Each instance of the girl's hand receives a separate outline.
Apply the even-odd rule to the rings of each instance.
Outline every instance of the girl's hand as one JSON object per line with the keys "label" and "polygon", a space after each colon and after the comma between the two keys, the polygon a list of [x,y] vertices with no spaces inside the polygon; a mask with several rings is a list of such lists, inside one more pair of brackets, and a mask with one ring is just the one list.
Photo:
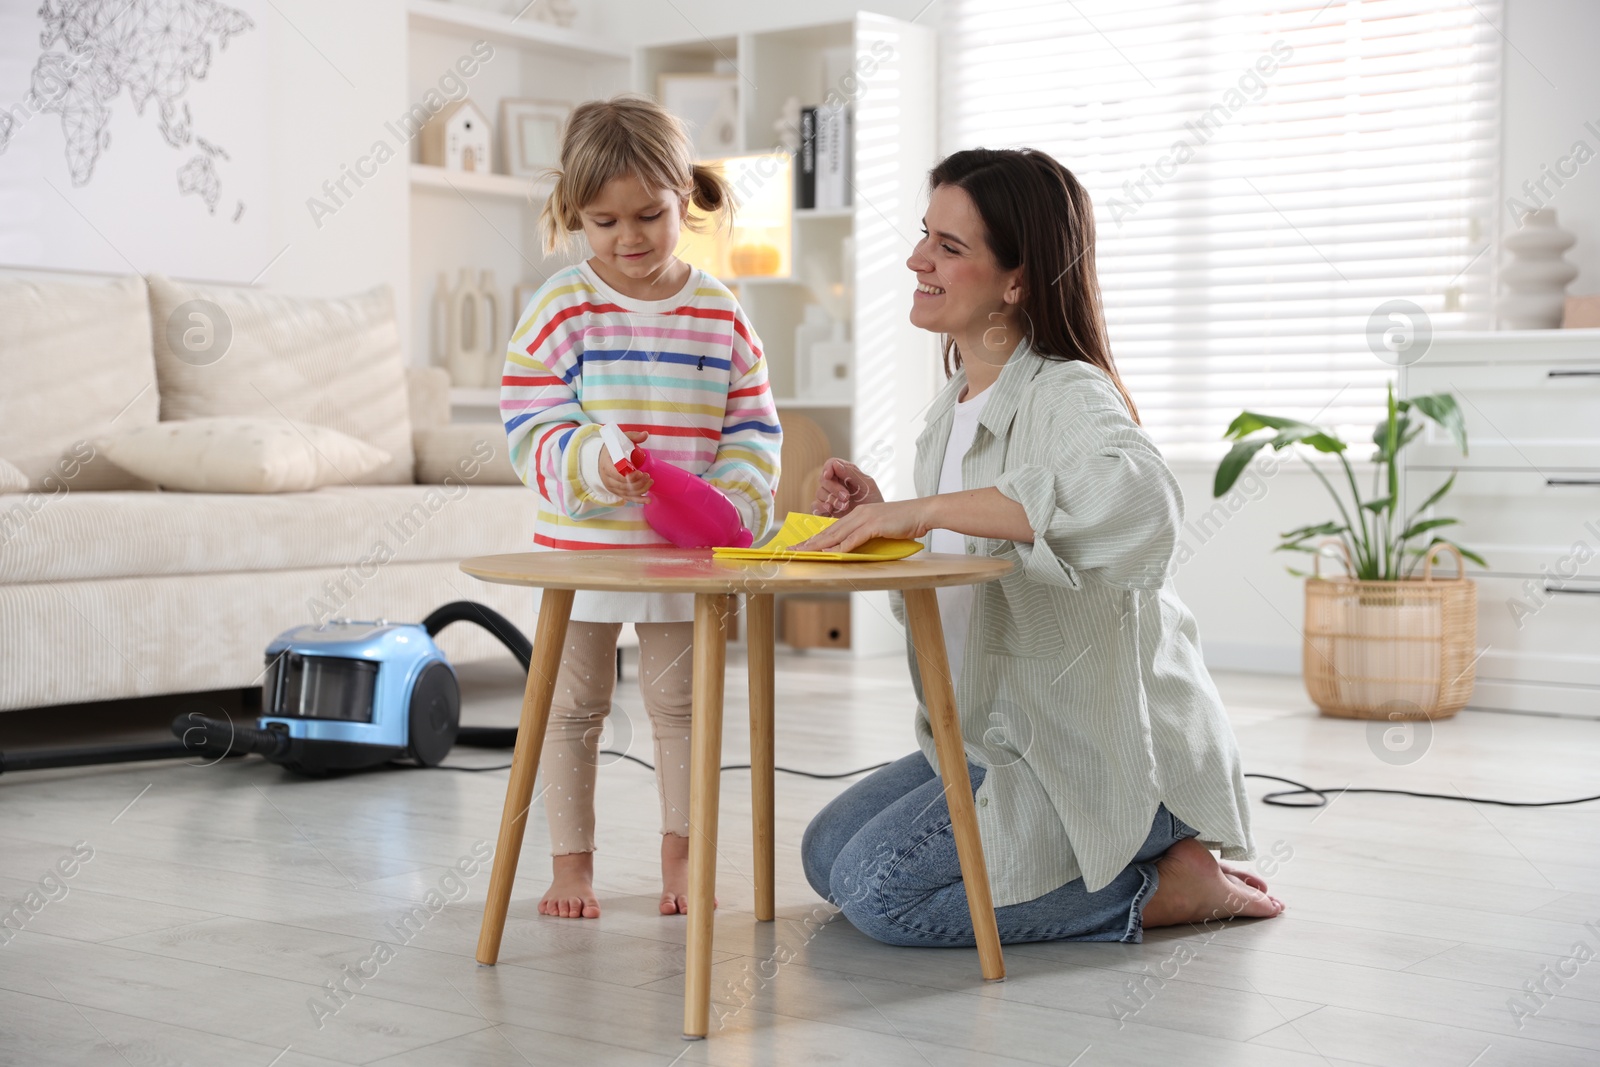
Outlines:
{"label": "girl's hand", "polygon": [[813,513],[822,516],[840,517],[848,514],[860,504],[883,503],[884,499],[875,481],[854,464],[835,457],[827,460],[822,469]]}
{"label": "girl's hand", "polygon": [[[599,460],[599,472],[602,485],[609,492],[629,502],[643,503],[653,482],[642,470],[625,477],[618,473],[614,465],[614,459],[603,444]],[[626,436],[635,444],[641,444],[648,436],[647,431],[625,431]]]}
{"label": "girl's hand", "polygon": [[798,551],[853,551],[868,540],[877,537],[917,539],[925,535],[934,527],[933,496],[904,501],[864,503],[854,507],[848,515],[833,523],[824,530],[794,547]]}

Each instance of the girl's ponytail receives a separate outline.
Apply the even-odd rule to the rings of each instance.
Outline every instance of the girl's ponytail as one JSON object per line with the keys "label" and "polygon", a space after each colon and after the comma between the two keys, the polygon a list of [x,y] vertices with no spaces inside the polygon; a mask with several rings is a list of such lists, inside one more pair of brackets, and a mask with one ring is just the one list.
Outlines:
{"label": "girl's ponytail", "polygon": [[703,214],[712,218],[721,216],[731,224],[734,204],[732,187],[719,171],[699,163],[694,163],[691,168],[692,184],[690,203]]}
{"label": "girl's ponytail", "polygon": [[544,254],[548,256],[568,248],[572,242],[571,235],[583,228],[578,204],[574,203],[568,178],[560,169],[551,168],[541,175],[542,180],[553,180],[552,186],[538,217],[538,226],[542,239]]}

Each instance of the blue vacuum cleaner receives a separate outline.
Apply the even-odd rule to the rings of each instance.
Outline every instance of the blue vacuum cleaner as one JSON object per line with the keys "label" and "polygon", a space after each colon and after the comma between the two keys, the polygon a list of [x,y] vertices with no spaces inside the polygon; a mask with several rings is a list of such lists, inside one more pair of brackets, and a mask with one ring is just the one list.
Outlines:
{"label": "blue vacuum cleaner", "polygon": [[525,635],[499,613],[479,603],[460,601],[441,606],[420,623],[338,620],[288,629],[267,646],[260,715],[250,724],[192,714],[180,715],[171,725],[176,742],[0,753],[0,772],[200,755],[217,758],[255,753],[296,773],[318,776],[407,760],[424,767],[438,766],[455,744],[498,748],[514,746],[517,728],[461,728],[460,691],[455,672],[433,639],[447,624],[470,621],[492,632],[528,670],[533,649]]}

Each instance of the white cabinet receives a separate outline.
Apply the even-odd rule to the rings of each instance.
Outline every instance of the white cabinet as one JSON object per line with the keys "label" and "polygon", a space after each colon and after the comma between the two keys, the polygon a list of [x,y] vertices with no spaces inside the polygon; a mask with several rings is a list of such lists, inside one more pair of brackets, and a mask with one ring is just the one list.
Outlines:
{"label": "white cabinet", "polygon": [[1404,497],[1419,502],[1456,469],[1456,483],[1436,511],[1462,520],[1451,537],[1484,555],[1489,570],[1479,573],[1478,676],[1471,706],[1600,718],[1600,329],[1468,333],[1438,336],[1424,359],[1401,371],[1401,394],[1412,396],[1453,392],[1465,418],[1470,452],[1465,458],[1433,424],[1405,453]]}

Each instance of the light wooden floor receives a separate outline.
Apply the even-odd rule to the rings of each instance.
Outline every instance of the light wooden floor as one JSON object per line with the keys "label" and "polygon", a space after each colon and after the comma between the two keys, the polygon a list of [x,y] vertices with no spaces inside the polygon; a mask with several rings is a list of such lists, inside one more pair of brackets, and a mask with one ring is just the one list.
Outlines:
{"label": "light wooden floor", "polygon": [[[778,923],[757,925],[752,916],[747,773],[724,775],[712,1038],[680,1041],[683,920],[655,915],[657,805],[649,772],[623,761],[601,771],[599,880],[605,914],[598,922],[540,918],[533,907],[548,874],[542,813],[533,818],[499,967],[478,968],[473,956],[487,872],[452,884],[447,868],[495,835],[506,775],[409,770],[308,782],[256,760],[207,768],[154,764],[0,777],[0,902],[18,904],[76,844],[88,858],[0,950],[0,1064],[177,1064],[300,1067],[315,1064],[989,1064],[1382,1065],[1471,1067],[1600,1064],[1600,962],[1564,962],[1579,943],[1600,952],[1600,806],[1523,810],[1380,796],[1346,796],[1320,812],[1252,806],[1259,849],[1289,856],[1267,879],[1291,907],[1283,917],[1218,930],[1154,930],[1143,945],[1010,946],[1007,981],[984,985],[972,952],[889,948],[862,938],[817,899],[801,877],[796,846],[807,819],[844,785],[779,775]],[[1354,784],[1550,799],[1597,791],[1600,722],[1472,713],[1435,727],[1425,754],[1410,763],[1384,762],[1366,724],[1319,719],[1290,679],[1219,676],[1249,769],[1330,785]],[[781,656],[778,671],[779,764],[837,771],[899,756],[911,750],[911,698],[902,661]],[[510,670],[474,671],[468,719],[482,723],[514,717],[517,683]],[[732,656],[725,763],[745,759],[742,663]],[[372,976],[322,1023],[311,1007],[350,967]],[[632,715],[632,752],[651,756],[631,669],[618,701]],[[1539,980],[1555,994],[1519,1026],[1507,1003]],[[456,751],[453,762],[501,763],[505,755]],[[428,892],[468,896],[428,913]],[[419,904],[409,942],[394,929]]]}

